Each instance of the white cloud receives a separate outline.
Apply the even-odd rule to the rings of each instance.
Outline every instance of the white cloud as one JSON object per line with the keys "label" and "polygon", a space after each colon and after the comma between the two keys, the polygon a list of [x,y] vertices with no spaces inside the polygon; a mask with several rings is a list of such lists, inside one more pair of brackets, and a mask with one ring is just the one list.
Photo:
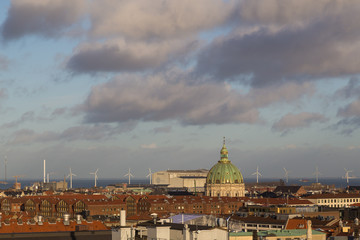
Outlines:
{"label": "white cloud", "polygon": [[131,38],[141,39],[181,37],[191,34],[196,34],[202,31],[222,25],[229,19],[236,9],[237,1],[207,0],[199,0],[195,1],[187,0],[178,1],[164,0],[154,0],[150,1],[144,0],[132,0],[128,1],[108,0],[93,1],[91,15],[92,26],[91,31],[92,35],[100,38],[104,37],[125,36]]}

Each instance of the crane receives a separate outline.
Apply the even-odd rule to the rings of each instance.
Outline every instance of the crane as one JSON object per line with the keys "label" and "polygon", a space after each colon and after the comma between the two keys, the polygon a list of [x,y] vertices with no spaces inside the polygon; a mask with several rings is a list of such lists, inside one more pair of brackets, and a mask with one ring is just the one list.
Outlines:
{"label": "crane", "polygon": [[15,179],[15,184],[19,183],[17,182],[18,178],[24,177],[26,175],[17,175],[12,177],[16,178]]}

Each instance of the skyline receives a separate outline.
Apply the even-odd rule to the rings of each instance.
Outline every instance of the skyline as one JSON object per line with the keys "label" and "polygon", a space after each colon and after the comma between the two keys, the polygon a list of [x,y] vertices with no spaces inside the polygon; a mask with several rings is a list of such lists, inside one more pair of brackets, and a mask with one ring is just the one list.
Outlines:
{"label": "skyline", "polygon": [[224,135],[230,160],[238,167],[245,178],[249,178],[258,167],[264,178],[283,178],[285,167],[289,172],[289,177],[312,178],[317,165],[323,177],[341,177],[345,175],[344,168],[351,170],[354,176],[359,176],[360,137],[358,129],[360,124],[359,37],[360,33],[359,18],[360,3],[344,0],[299,1],[263,0],[242,1],[228,0],[171,1],[155,0],[150,3],[145,0],[125,1],[53,0],[30,0],[12,1],[0,1],[0,179],[4,179],[4,161],[7,156],[7,178],[17,175],[42,177],[42,161],[46,158],[48,172],[54,172],[53,177],[61,178],[71,168],[79,178],[90,178],[89,173],[99,169],[99,178],[121,178],[131,169],[135,177],[147,175],[150,167],[153,172],[171,169],[210,169],[218,160]]}

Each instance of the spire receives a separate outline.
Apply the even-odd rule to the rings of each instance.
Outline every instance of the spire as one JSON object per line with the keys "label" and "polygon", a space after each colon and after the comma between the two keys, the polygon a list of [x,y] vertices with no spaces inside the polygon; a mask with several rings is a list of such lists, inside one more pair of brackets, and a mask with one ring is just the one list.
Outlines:
{"label": "spire", "polygon": [[225,145],[225,136],[223,139],[223,146],[220,153],[220,157],[221,157],[220,161],[222,162],[226,162],[230,161],[228,159],[228,151]]}

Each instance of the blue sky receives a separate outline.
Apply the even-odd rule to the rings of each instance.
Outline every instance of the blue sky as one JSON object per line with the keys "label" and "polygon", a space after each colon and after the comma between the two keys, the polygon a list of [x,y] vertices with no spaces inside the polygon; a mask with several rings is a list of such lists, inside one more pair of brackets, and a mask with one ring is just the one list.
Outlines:
{"label": "blue sky", "polygon": [[340,177],[345,175],[344,168],[352,169],[355,176],[360,176],[359,160],[360,90],[359,74],[360,32],[358,11],[360,4],[350,1],[287,1],[275,0],[229,1],[215,0],[183,1],[111,0],[98,1],[80,0],[21,0],[0,2],[0,157],[0,178],[4,177],[3,169],[5,156],[9,159],[8,176],[24,175],[28,178],[42,178],[42,160],[47,159],[48,172],[55,172],[54,177],[61,178],[68,173],[69,166],[79,178],[90,178],[89,173],[99,168],[99,178],[123,178],[130,167],[136,178],[145,178],[149,167],[154,171],[170,169],[208,169],[218,161],[223,136],[226,136],[230,160],[241,169],[246,181],[258,167],[264,177],[280,178],[284,176],[283,166],[289,169],[289,177],[312,177],[317,165],[323,177]]}

